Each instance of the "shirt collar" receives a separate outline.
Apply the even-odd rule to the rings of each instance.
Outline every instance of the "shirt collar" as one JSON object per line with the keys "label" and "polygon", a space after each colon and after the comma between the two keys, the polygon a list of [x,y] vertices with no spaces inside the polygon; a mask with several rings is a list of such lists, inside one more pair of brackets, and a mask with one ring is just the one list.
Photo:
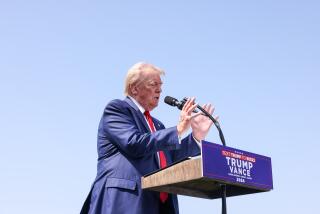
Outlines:
{"label": "shirt collar", "polygon": [[138,108],[141,112],[143,115],[146,110],[133,98],[133,97],[128,95],[128,96]]}

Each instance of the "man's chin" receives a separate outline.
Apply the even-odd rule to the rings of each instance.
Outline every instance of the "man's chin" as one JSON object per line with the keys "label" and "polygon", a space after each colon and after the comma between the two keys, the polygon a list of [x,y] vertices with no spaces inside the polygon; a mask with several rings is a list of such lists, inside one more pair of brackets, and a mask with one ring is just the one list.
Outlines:
{"label": "man's chin", "polygon": [[151,107],[150,105],[150,111],[154,109],[158,106],[158,102],[153,104],[152,105]]}

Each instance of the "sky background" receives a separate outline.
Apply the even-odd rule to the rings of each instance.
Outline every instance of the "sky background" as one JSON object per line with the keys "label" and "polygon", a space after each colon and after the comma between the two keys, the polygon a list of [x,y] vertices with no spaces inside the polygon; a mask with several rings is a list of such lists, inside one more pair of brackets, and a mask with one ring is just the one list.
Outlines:
{"label": "sky background", "polygon": [[[96,143],[97,127],[105,105],[112,99],[123,98],[123,85],[126,72],[135,62],[144,61],[152,63],[165,70],[162,99],[167,95],[179,98],[194,95],[199,103],[214,103],[228,146],[272,157],[274,188],[271,192],[228,198],[228,211],[233,214],[264,213],[317,213],[320,172],[319,168],[320,108],[319,94],[320,90],[320,5],[319,1],[301,0],[222,1],[202,0],[194,1],[170,0],[154,1],[76,1],[56,0],[36,1],[0,0],[0,214],[28,213],[33,214],[71,214],[79,212],[96,174]],[[221,201],[179,196],[180,214],[204,213],[221,213]],[[179,111],[166,105],[161,101],[158,108],[152,114],[165,123],[168,128],[177,124]],[[206,140],[220,144],[217,131],[213,126]]]}

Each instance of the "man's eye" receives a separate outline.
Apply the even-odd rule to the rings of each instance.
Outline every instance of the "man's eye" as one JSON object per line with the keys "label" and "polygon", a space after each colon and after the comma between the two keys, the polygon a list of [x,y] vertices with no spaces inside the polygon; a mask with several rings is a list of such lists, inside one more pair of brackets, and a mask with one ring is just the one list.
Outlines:
{"label": "man's eye", "polygon": [[158,87],[160,85],[161,87],[162,83],[152,82],[151,81],[148,85],[151,87]]}

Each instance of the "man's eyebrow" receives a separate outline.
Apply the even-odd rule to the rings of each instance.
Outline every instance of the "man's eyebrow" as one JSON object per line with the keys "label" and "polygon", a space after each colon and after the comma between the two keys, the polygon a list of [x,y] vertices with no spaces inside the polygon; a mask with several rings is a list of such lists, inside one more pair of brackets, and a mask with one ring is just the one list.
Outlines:
{"label": "man's eyebrow", "polygon": [[152,83],[163,84],[163,82],[162,81],[158,82],[154,80],[149,80],[146,82]]}

